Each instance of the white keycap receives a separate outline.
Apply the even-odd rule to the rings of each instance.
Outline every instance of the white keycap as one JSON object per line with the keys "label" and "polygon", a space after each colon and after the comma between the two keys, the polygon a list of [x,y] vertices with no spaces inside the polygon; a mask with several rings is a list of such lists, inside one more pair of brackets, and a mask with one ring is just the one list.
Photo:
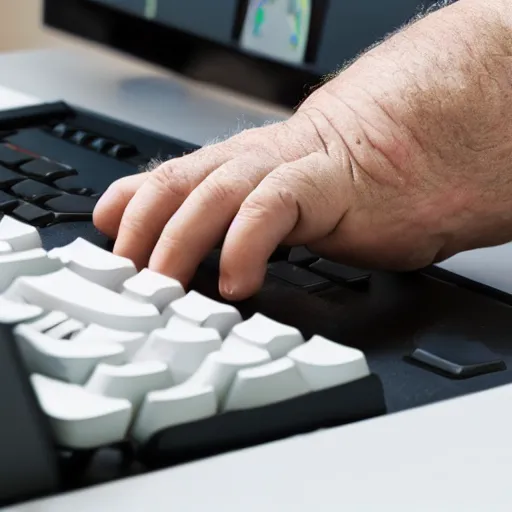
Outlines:
{"label": "white keycap", "polygon": [[135,276],[124,282],[123,287],[123,294],[135,300],[155,305],[161,312],[173,301],[184,296],[185,292],[183,287],[179,281],[168,277],[145,268]]}
{"label": "white keycap", "polygon": [[186,324],[174,328],[158,329],[152,332],[146,343],[133,360],[148,360],[155,359],[165,362],[169,367],[175,384],[182,383],[194,374],[208,354],[220,350],[222,343],[219,333],[214,328],[203,328]]}
{"label": "white keycap", "polygon": [[60,446],[77,449],[90,449],[122,441],[125,437],[131,420],[132,410],[130,402],[124,399],[117,399],[91,394],[79,386],[51,379],[41,375],[35,374],[31,376],[31,381],[42,409],[49,419],[55,440]]}
{"label": "white keycap", "polygon": [[266,405],[293,398],[308,393],[310,389],[298,370],[296,364],[290,359],[285,357],[260,366],[239,370],[227,395],[224,406],[224,411],[252,408]]}
{"label": "white keycap", "polygon": [[124,281],[135,275],[137,271],[132,261],[126,258],[115,255],[81,238],[78,238],[66,246],[55,248],[49,252],[50,256],[59,258],[66,267],[90,281],[101,285],[112,290],[119,291]]}
{"label": "white keycap", "polygon": [[288,357],[295,362],[304,379],[313,390],[319,390],[339,385],[359,379],[369,375],[370,373],[364,354],[359,350],[338,344],[319,336],[313,336],[309,341],[289,353]]}
{"label": "white keycap", "polygon": [[42,315],[43,313],[43,309],[37,306],[12,301],[0,296],[0,324],[15,324],[32,320]]}
{"label": "white keycap", "polygon": [[85,328],[84,324],[74,319],[69,319],[45,332],[46,335],[55,339],[59,339],[61,340],[68,339],[74,334]]}
{"label": "white keycap", "polygon": [[37,276],[51,273],[63,267],[60,261],[49,258],[46,252],[42,249],[34,249],[25,251],[8,253],[0,256],[0,292],[7,289],[17,277],[24,276]]}
{"label": "white keycap", "polygon": [[225,338],[234,325],[242,321],[242,317],[236,308],[230,305],[224,304],[204,296],[195,291],[190,291],[187,295],[172,302],[164,315],[170,315],[170,319],[166,327],[171,328],[174,322],[173,318],[179,318],[197,326],[208,327],[214,328],[218,330],[222,338]]}
{"label": "white keycap", "polygon": [[227,392],[233,381],[238,370],[263,364],[271,361],[270,355],[265,350],[250,346],[239,345],[226,351],[222,350],[209,354],[196,372],[187,382],[195,385],[206,386],[213,386],[217,395],[219,402],[223,401]]}
{"label": "white keycap", "polygon": [[10,244],[6,242],[0,241],[0,255],[2,254],[6,254],[12,252],[13,252],[13,250]]}
{"label": "white keycap", "polygon": [[16,280],[8,292],[11,296],[18,296],[30,303],[41,306],[46,310],[59,310],[84,323],[95,323],[115,329],[121,329],[127,331],[141,331],[146,332],[162,326],[162,320],[158,311],[153,305],[140,303],[129,299],[106,288],[91,282],[64,268],[56,272],[38,277],[22,277]]}
{"label": "white keycap", "polygon": [[152,435],[161,430],[176,425],[200,420],[215,415],[217,411],[217,405],[215,392],[211,386],[191,386],[187,384],[183,384],[165,390],[155,391],[148,393],[134,422],[131,432],[131,436],[140,443],[146,442]]}
{"label": "white keycap", "polygon": [[158,361],[145,361],[116,366],[102,363],[98,365],[84,387],[89,392],[111,397],[114,398],[123,398],[128,400],[132,403],[134,410],[137,410],[145,396],[150,391],[168,388],[173,384],[170,372],[166,364]]}
{"label": "white keycap", "polygon": [[285,356],[292,349],[304,343],[304,338],[298,329],[275,321],[257,312],[249,319],[234,326],[224,343],[224,347],[228,347],[232,344],[245,343],[259,347],[267,350],[273,359],[278,359]]}
{"label": "white keycap", "polygon": [[39,234],[36,228],[8,216],[3,216],[0,220],[0,242],[7,242],[12,247],[13,251],[25,251],[42,247],[42,242]]}
{"label": "white keycap", "polygon": [[60,311],[53,311],[32,322],[27,323],[31,328],[39,332],[45,332],[62,323],[66,321],[69,317],[64,313]]}
{"label": "white keycap", "polygon": [[79,342],[83,343],[92,342],[116,343],[121,345],[125,350],[127,360],[131,360],[136,353],[143,345],[147,339],[147,333],[139,332],[133,332],[117,330],[112,329],[95,324],[91,324],[71,339],[75,342]]}
{"label": "white keycap", "polygon": [[107,362],[113,364],[122,364],[126,361],[124,350],[120,345],[100,343],[78,343],[67,340],[56,340],[44,334],[34,330],[30,326],[19,324],[13,331],[21,353],[29,372],[41,374],[73,383],[81,384],[85,382],[99,362]]}

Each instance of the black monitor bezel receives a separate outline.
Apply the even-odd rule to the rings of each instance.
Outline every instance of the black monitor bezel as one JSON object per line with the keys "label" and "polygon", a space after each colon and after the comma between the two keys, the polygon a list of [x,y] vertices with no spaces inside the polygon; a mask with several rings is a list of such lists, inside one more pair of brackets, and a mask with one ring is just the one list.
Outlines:
{"label": "black monitor bezel", "polygon": [[[321,80],[321,76],[313,70],[313,66],[295,67],[255,55],[250,55],[227,46],[178,30],[151,22],[133,15],[85,0],[44,0],[44,24],[50,27],[106,46],[174,71],[193,79],[217,85],[288,108],[295,108]],[[209,66],[200,67],[196,64],[202,59],[215,62],[224,61],[229,67],[229,73],[219,69],[217,73]],[[322,0],[322,9],[319,15],[325,15],[326,0]],[[170,52],[165,50],[169,45],[180,50]],[[314,47],[310,44],[308,52],[315,51]],[[258,87],[263,82],[266,87]]]}

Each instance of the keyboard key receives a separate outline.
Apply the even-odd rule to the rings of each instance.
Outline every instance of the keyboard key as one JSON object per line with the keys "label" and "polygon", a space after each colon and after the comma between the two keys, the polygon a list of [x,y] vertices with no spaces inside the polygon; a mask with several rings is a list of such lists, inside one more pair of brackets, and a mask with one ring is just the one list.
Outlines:
{"label": "keyboard key", "polygon": [[229,350],[222,350],[209,354],[196,372],[187,382],[199,386],[213,386],[219,402],[222,402],[234,379],[237,372],[242,369],[260,365],[270,362],[271,358],[267,352],[256,347],[239,345],[231,347]]}
{"label": "keyboard key", "polygon": [[57,340],[26,325],[20,324],[14,328],[13,332],[23,359],[28,371],[32,373],[37,373],[69,382],[79,384],[84,384],[100,361],[115,364],[122,364],[126,362],[123,346],[98,342],[94,343],[80,343],[68,340]]}
{"label": "keyboard key", "polygon": [[109,156],[119,159],[123,159],[130,158],[136,156],[138,152],[134,146],[125,144],[115,144],[108,152]]}
{"label": "keyboard key", "polygon": [[78,332],[85,328],[85,326],[83,323],[73,319],[69,319],[61,323],[48,330],[45,334],[50,337],[61,340],[68,339]]}
{"label": "keyboard key", "polygon": [[249,368],[238,371],[226,398],[223,410],[228,411],[258,407],[297,397],[311,391],[292,360],[285,357],[258,367]]}
{"label": "keyboard key", "polygon": [[146,268],[123,283],[123,295],[135,300],[155,305],[161,312],[171,302],[184,296],[185,292],[180,282],[176,280],[150,270]]}
{"label": "keyboard key", "polygon": [[81,238],[77,238],[69,245],[53,249],[49,253],[50,257],[58,258],[65,266],[75,273],[90,281],[115,291],[121,289],[123,282],[136,275],[137,271],[132,261],[126,258],[115,255]]}
{"label": "keyboard key", "polygon": [[255,313],[251,318],[234,326],[231,332],[226,339],[223,345],[227,350],[232,344],[244,343],[265,349],[273,359],[278,359],[284,356],[292,349],[304,343],[304,339],[299,330],[293,327],[279,323],[259,313]]}
{"label": "keyboard key", "polygon": [[0,190],[0,212],[7,213],[11,213],[19,204],[19,200],[16,198]]}
{"label": "keyboard key", "polygon": [[20,277],[9,290],[10,296],[18,297],[30,303],[41,306],[46,310],[59,310],[84,323],[96,323],[110,328],[128,331],[146,332],[162,327],[162,320],[157,309],[153,305],[139,303],[128,299],[108,289],[89,281],[65,268],[53,273],[36,277]]}
{"label": "keyboard key", "polygon": [[42,249],[32,249],[32,250],[8,253],[0,256],[0,292],[5,291],[13,282],[17,278],[21,276],[38,276],[59,270],[62,266],[60,261],[49,258],[46,252]]}
{"label": "keyboard key", "polygon": [[52,130],[52,134],[60,138],[66,139],[70,137],[77,130],[66,123],[60,123],[56,125],[55,125]]}
{"label": "keyboard key", "polygon": [[159,360],[164,362],[169,366],[173,380],[177,384],[182,383],[193,375],[210,353],[220,350],[222,341],[217,330],[210,328],[202,328],[185,324],[172,329],[158,329],[152,332],[147,342],[135,356],[133,360]]}
{"label": "keyboard key", "polygon": [[59,197],[51,199],[45,203],[46,207],[57,213],[70,214],[81,214],[91,216],[98,200],[99,199],[83,195],[63,195]]}
{"label": "keyboard key", "polygon": [[314,272],[324,276],[335,282],[343,284],[367,284],[370,280],[372,274],[368,271],[359,269],[323,259],[320,259],[308,267],[309,269]]}
{"label": "keyboard key", "polygon": [[42,247],[42,242],[38,231],[32,226],[14,219],[8,216],[0,217],[0,240],[9,243],[14,251],[25,251]]}
{"label": "keyboard key", "polygon": [[64,322],[70,318],[66,314],[60,311],[53,311],[32,322],[26,324],[32,329],[39,332],[44,333],[49,330]]}
{"label": "keyboard key", "polygon": [[166,428],[180,424],[196,421],[213,416],[217,411],[217,404],[215,392],[211,386],[195,386],[187,384],[183,384],[165,390],[148,392],[134,423],[131,432],[131,436],[140,443],[144,443],[155,433]]}
{"label": "keyboard key", "polygon": [[11,246],[6,242],[2,242],[4,241],[0,242],[0,255],[1,255],[13,252],[13,250]]}
{"label": "keyboard key", "polygon": [[276,262],[268,265],[268,273],[273,276],[278,278],[290,284],[307,290],[312,292],[322,290],[330,286],[329,280],[300,267],[284,262]]}
{"label": "keyboard key", "polygon": [[114,147],[116,143],[110,140],[103,137],[95,137],[89,144],[89,148],[100,153],[105,153]]}
{"label": "keyboard key", "polygon": [[320,258],[308,250],[305,246],[298,246],[292,248],[289,253],[288,262],[292,264],[300,266],[303,265],[308,265],[314,262]]}
{"label": "keyboard key", "polygon": [[0,163],[9,167],[16,167],[25,162],[31,160],[30,156],[24,153],[17,151],[5,144],[0,144]]}
{"label": "keyboard key", "polygon": [[125,350],[127,360],[131,360],[135,354],[143,345],[147,339],[147,333],[139,332],[133,332],[110,329],[96,324],[90,324],[83,330],[73,337],[73,341],[84,343],[92,342],[96,341],[106,343],[115,343],[121,345]]}
{"label": "keyboard key", "polygon": [[42,315],[44,311],[40,307],[12,301],[4,297],[0,296],[0,324],[12,325],[32,320]]}
{"label": "keyboard key", "polygon": [[172,302],[164,313],[164,317],[171,317],[167,326],[170,330],[181,320],[197,326],[208,327],[216,329],[224,339],[233,327],[233,326],[242,321],[242,317],[236,308],[230,305],[221,303],[202,295],[195,291],[190,291],[187,295]]}
{"label": "keyboard key", "polygon": [[91,449],[122,441],[125,437],[131,420],[132,412],[132,406],[128,400],[111,398],[92,394],[79,386],[59,381],[35,374],[31,376],[31,381],[42,409],[49,419],[51,428],[56,442],[63,447],[75,449]]}
{"label": "keyboard key", "polygon": [[78,174],[73,176],[69,176],[62,178],[53,181],[52,185],[63,191],[73,194],[84,195],[90,195],[95,194],[93,190],[84,186],[80,176]]}
{"label": "keyboard key", "polygon": [[338,344],[317,335],[303,345],[292,350],[288,355],[296,364],[304,379],[313,390],[319,390],[347,383],[368,376],[370,372],[364,354],[356,349]]}
{"label": "keyboard key", "polygon": [[41,227],[47,226],[47,225],[52,223],[55,219],[54,214],[35,205],[28,203],[23,203],[12,211],[12,215],[34,226]]}
{"label": "keyboard key", "polygon": [[44,200],[62,195],[62,193],[56,189],[40,182],[28,179],[27,179],[15,185],[11,189],[12,192],[23,199],[30,202],[40,202]]}
{"label": "keyboard key", "polygon": [[20,171],[28,176],[49,181],[52,181],[56,179],[77,174],[76,170],[72,168],[59,163],[42,158],[26,163],[20,167]]}
{"label": "keyboard key", "polygon": [[78,145],[86,146],[87,145],[92,141],[94,140],[95,136],[95,135],[90,133],[83,130],[76,130],[69,138],[69,140],[74,143]]}
{"label": "keyboard key", "polygon": [[4,167],[0,165],[0,188],[7,189],[16,184],[26,179],[25,176],[22,175]]}
{"label": "keyboard key", "polygon": [[170,372],[166,364],[159,361],[145,361],[116,366],[102,363],[98,365],[84,387],[89,392],[113,398],[123,398],[130,401],[135,411],[139,408],[146,394],[151,391],[168,388],[173,384]]}

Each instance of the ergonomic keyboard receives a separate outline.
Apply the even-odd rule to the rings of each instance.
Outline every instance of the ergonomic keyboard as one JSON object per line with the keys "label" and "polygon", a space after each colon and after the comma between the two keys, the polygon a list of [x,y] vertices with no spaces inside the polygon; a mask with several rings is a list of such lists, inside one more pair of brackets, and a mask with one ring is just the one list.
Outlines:
{"label": "ergonomic keyboard", "polygon": [[187,290],[175,280],[146,269],[137,271],[132,262],[111,253],[112,242],[96,231],[90,219],[97,199],[114,179],[134,173],[153,158],[176,158],[197,148],[189,143],[166,138],[60,102],[0,113],[0,418],[0,504],[11,503],[77,488],[320,429],[360,421],[512,382],[512,349],[507,339],[512,325],[509,303],[468,289],[452,275],[431,270],[400,274],[353,268],[322,258],[303,247],[279,248],[270,260],[263,290],[244,302],[229,304],[218,295],[218,248],[205,259]]}

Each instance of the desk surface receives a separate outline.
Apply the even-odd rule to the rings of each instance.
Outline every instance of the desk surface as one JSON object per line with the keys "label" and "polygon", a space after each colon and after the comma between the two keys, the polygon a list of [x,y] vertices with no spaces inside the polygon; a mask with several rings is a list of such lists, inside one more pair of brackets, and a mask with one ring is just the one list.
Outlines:
{"label": "desk surface", "polygon": [[[512,384],[489,391],[355,424],[301,436],[58,497],[7,508],[12,512],[83,512],[87,511],[136,512],[147,509],[153,512],[219,510],[230,512],[282,511],[307,512],[392,510],[396,511],[510,511],[512,496],[509,475],[512,458],[512,444],[507,441],[512,425]],[[44,100],[62,99],[152,129],[200,143],[240,129],[241,125],[256,124],[285,117],[286,113],[210,91],[159,71],[112,55],[86,51],[80,57],[59,50],[0,55],[0,83],[25,94],[20,94],[0,88],[0,107],[37,102],[31,95]],[[512,255],[512,245],[461,254],[442,265],[468,277],[512,291],[512,279],[499,279],[509,273],[507,256]]]}

